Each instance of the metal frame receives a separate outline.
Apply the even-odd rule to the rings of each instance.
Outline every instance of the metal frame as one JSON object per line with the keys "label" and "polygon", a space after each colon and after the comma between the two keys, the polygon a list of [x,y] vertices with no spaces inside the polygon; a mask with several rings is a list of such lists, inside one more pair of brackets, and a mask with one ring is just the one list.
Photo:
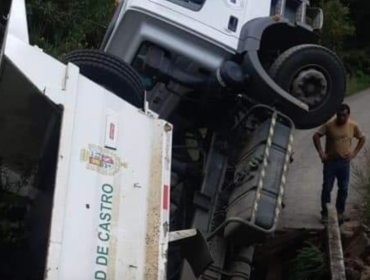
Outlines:
{"label": "metal frame", "polygon": [[[265,234],[273,233],[276,229],[279,216],[281,210],[284,191],[284,189],[286,182],[286,175],[288,171],[288,164],[289,166],[292,151],[294,124],[288,117],[280,113],[268,106],[262,105],[255,105],[248,113],[234,128],[235,130],[252,115],[258,110],[266,110],[271,112],[272,116],[269,129],[269,133],[264,153],[264,158],[262,170],[258,173],[262,174],[258,179],[258,184],[256,193],[254,197],[252,216],[250,222],[237,217],[228,218],[215,230],[206,238],[210,240],[229,224],[237,223]],[[273,226],[269,229],[262,228],[262,227],[255,224],[256,220],[256,213],[258,209],[258,205],[261,197],[261,193],[263,189],[264,178],[266,174],[266,169],[268,165],[267,161],[269,156],[273,138],[276,132],[275,127],[278,117],[283,118],[291,130],[290,132],[289,141],[285,157],[284,164],[282,167],[282,175],[279,183],[279,192],[275,209],[274,221]]]}

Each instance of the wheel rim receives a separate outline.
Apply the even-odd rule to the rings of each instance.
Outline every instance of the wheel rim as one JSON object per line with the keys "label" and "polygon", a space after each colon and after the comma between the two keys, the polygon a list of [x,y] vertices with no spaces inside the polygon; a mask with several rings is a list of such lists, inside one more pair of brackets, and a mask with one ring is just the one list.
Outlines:
{"label": "wheel rim", "polygon": [[311,109],[319,107],[328,96],[329,91],[330,87],[330,82],[327,77],[323,72],[318,69],[312,67],[300,70],[293,80],[291,84],[291,94],[300,100],[308,105]]}

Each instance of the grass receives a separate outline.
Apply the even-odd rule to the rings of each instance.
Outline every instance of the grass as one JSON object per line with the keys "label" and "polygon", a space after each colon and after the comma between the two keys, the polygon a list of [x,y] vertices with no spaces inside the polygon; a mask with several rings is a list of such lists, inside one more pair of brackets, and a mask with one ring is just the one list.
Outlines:
{"label": "grass", "polygon": [[365,197],[364,222],[368,225],[370,225],[370,144],[365,147],[363,152],[357,163],[352,164],[352,181],[353,183],[351,187],[355,188],[357,192]]}
{"label": "grass", "polygon": [[26,279],[8,276],[19,272],[13,269],[20,263],[19,257],[21,252],[27,252],[27,245],[28,229],[26,222],[28,213],[31,206],[31,202],[29,198],[19,195],[25,186],[28,186],[31,182],[36,171],[35,165],[27,161],[14,163],[18,168],[19,172],[15,173],[9,168],[0,157],[0,253],[0,279]]}
{"label": "grass", "polygon": [[356,73],[355,74],[354,76],[350,78],[348,76],[347,81],[347,95],[352,95],[370,87],[370,76],[360,71]]}
{"label": "grass", "polygon": [[289,280],[321,280],[328,279],[329,272],[329,268],[324,254],[318,247],[306,241],[304,248],[298,251],[298,255],[291,263],[292,267],[289,274]]}

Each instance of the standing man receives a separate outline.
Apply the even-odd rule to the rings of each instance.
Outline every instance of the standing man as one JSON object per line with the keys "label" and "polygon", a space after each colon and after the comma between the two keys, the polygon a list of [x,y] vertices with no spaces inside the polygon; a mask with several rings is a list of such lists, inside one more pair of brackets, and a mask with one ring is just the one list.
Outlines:
{"label": "standing man", "polygon": [[[323,171],[323,182],[321,198],[322,208],[322,221],[327,222],[327,213],[326,204],[331,202],[331,193],[336,177],[338,184],[338,191],[336,203],[336,207],[340,224],[343,223],[343,215],[347,198],[350,175],[350,161],[355,158],[364,145],[365,141],[365,138],[358,125],[349,118],[350,114],[350,107],[346,104],[342,104],[337,112],[336,117],[325,124],[314,134],[313,138],[314,144],[322,161],[324,166]],[[322,149],[320,137],[326,136],[326,142],[325,151]],[[357,144],[354,150],[351,149],[351,144],[354,137],[358,140]]]}

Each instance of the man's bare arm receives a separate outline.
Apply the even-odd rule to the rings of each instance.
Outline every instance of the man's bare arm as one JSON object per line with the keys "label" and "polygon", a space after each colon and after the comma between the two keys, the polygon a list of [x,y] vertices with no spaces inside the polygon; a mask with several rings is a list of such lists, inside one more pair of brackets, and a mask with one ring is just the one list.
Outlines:
{"label": "man's bare arm", "polygon": [[323,161],[327,160],[327,156],[325,152],[323,150],[321,144],[321,140],[320,140],[323,135],[318,132],[317,132],[313,135],[313,139],[314,145],[322,161]]}
{"label": "man's bare arm", "polygon": [[358,142],[354,150],[353,150],[351,158],[353,158],[357,156],[357,155],[363,147],[365,143],[365,140],[366,142],[365,136],[362,136],[358,141]]}

